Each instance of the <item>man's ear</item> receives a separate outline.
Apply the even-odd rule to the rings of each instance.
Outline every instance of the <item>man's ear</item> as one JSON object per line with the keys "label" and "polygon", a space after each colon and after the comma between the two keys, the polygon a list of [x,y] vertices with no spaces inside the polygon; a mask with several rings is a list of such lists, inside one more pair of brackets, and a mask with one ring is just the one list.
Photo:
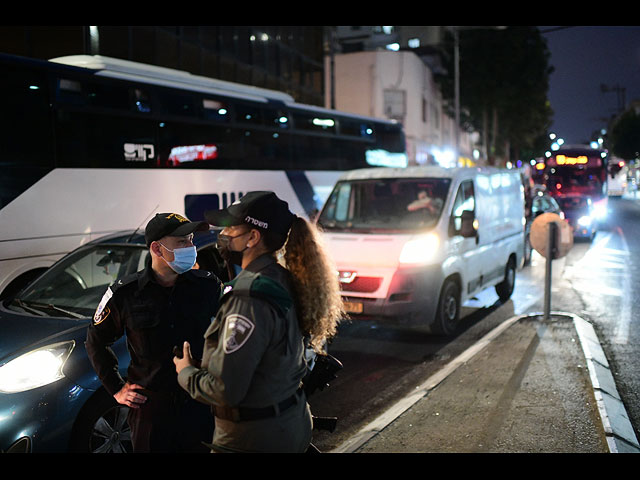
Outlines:
{"label": "man's ear", "polygon": [[153,241],[150,245],[150,251],[157,256],[162,256],[161,250],[162,248],[160,244],[156,241]]}

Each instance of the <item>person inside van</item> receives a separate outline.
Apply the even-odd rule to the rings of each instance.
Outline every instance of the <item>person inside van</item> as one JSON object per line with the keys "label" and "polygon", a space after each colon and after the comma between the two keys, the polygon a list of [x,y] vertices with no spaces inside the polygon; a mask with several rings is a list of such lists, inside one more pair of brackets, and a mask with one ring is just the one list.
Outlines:
{"label": "person inside van", "polygon": [[407,205],[407,211],[413,212],[425,209],[432,215],[438,215],[442,207],[442,199],[434,199],[428,196],[427,192],[423,190],[418,192],[418,198],[412,202]]}

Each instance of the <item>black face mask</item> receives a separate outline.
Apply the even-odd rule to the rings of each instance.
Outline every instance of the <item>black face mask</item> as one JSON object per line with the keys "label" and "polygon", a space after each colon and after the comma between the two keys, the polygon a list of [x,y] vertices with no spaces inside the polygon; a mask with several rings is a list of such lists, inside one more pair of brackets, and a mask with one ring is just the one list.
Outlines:
{"label": "black face mask", "polygon": [[217,248],[222,258],[229,264],[242,265],[243,252],[249,247],[244,246],[246,247],[239,251],[232,250],[230,247],[230,244],[233,239],[243,236],[251,232],[245,232],[245,233],[232,237],[232,236],[220,234],[218,235]]}

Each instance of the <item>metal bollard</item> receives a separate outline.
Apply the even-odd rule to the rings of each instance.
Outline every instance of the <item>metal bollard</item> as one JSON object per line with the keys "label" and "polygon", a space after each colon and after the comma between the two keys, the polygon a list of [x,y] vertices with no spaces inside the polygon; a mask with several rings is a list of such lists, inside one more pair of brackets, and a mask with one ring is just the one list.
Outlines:
{"label": "metal bollard", "polygon": [[550,315],[551,295],[552,264],[553,259],[556,257],[557,247],[556,243],[557,235],[557,223],[552,221],[548,223],[548,240],[546,260],[545,279],[544,313],[544,320],[548,320]]}

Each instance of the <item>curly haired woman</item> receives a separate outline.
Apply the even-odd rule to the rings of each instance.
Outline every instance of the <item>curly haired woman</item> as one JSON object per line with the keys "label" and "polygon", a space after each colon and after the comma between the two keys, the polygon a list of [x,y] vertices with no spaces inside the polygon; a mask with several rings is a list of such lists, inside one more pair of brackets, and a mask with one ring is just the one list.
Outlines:
{"label": "curly haired woman", "polygon": [[344,314],[337,276],[314,225],[288,211],[288,204],[271,192],[260,191],[248,193],[228,208],[205,213],[208,223],[224,228],[219,236],[219,248],[227,261],[241,266],[242,270],[224,289],[220,309],[205,336],[205,345],[201,364],[191,358],[188,344],[184,345],[183,359],[174,358],[179,383],[196,400],[212,405],[215,417],[215,430],[211,447],[213,452],[305,452],[311,443],[312,419],[301,383],[307,372],[305,357],[305,338],[320,353],[327,340],[336,334],[337,325]]}

